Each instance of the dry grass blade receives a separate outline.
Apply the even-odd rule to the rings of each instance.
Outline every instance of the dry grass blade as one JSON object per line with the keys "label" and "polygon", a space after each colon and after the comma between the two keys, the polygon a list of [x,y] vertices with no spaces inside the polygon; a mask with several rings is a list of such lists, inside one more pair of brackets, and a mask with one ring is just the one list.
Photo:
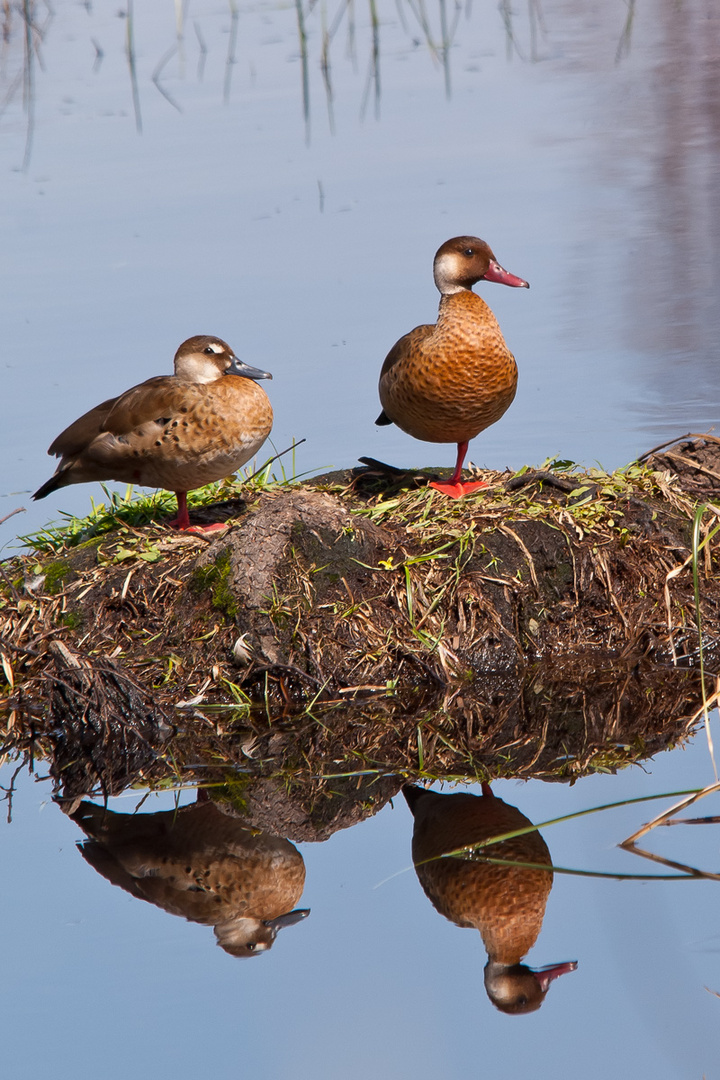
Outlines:
{"label": "dry grass blade", "polygon": [[[673,815],[679,812],[708,795],[720,790],[720,782],[716,782],[699,791],[691,794],[657,816],[650,822],[644,825],[634,833],[623,841],[619,846],[629,849],[634,847],[637,841],[653,829],[662,824]],[[648,854],[649,858],[655,857]]]}

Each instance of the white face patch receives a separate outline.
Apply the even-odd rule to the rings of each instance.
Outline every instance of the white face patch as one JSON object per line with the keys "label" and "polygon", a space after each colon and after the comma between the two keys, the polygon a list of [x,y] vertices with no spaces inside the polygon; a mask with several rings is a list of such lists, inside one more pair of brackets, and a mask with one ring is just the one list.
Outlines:
{"label": "white face patch", "polygon": [[437,288],[443,295],[447,295],[467,290],[457,283],[457,279],[465,268],[465,263],[456,252],[445,252],[436,259],[434,266],[434,277]]}
{"label": "white face patch", "polygon": [[[205,355],[201,353],[194,353],[180,358],[176,365],[176,374],[182,378],[192,382],[204,384],[216,381],[223,374],[215,356]],[[223,347],[218,347],[218,353],[224,353]],[[216,345],[212,347],[214,353]]]}
{"label": "white face patch", "polygon": [[220,354],[224,352],[224,346],[216,342],[210,342],[208,346],[210,348],[217,354]]}

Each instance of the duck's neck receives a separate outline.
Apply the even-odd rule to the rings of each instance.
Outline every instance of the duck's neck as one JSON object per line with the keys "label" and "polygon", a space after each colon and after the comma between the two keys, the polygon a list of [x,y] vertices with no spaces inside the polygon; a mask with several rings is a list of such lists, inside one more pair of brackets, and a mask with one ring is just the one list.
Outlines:
{"label": "duck's neck", "polygon": [[440,301],[436,328],[438,332],[465,327],[465,332],[471,332],[475,333],[483,330],[487,326],[495,328],[497,324],[492,311],[481,297],[469,289],[462,289],[457,292],[442,294]]}
{"label": "duck's neck", "polygon": [[465,292],[472,293],[472,289],[457,283],[456,282],[440,280],[436,277],[436,284],[438,289],[443,297]]}

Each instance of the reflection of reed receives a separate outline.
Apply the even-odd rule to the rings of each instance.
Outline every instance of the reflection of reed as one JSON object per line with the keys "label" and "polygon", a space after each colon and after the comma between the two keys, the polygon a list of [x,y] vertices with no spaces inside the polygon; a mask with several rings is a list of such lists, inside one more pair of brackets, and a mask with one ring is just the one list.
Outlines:
{"label": "reflection of reed", "polygon": [[202,82],[203,78],[208,51],[207,45],[200,26],[198,22],[194,22],[194,27],[199,49],[199,53],[197,69],[197,76],[198,82]]}
{"label": "reflection of reed", "polygon": [[616,52],[615,60],[618,64],[623,58],[629,54],[630,50],[631,37],[635,13],[635,0],[627,0],[627,6],[628,10],[626,19]]}
{"label": "reflection of reed", "polygon": [[3,44],[3,67],[4,67],[6,47],[11,43],[13,24],[13,15],[18,12],[22,20],[23,61],[21,70],[10,82],[0,106],[0,117],[22,86],[23,108],[27,116],[25,148],[22,167],[24,172],[28,168],[31,156],[35,124],[36,87],[35,68],[36,63],[43,69],[42,57],[40,47],[44,40],[47,30],[53,19],[54,13],[46,0],[46,14],[43,23],[38,22],[36,6],[34,0],[24,0],[17,6],[4,2],[0,33]]}
{"label": "reflection of reed", "polygon": [[239,20],[239,11],[237,5],[236,0],[229,0],[231,19],[230,29],[226,62],[223,95],[223,101],[226,105],[229,103],[231,86],[232,74],[236,61],[236,50]]}
{"label": "reflection of reed", "polygon": [[34,54],[32,37],[33,31],[31,8],[30,0],[23,0],[24,35],[25,53],[23,99],[28,119],[27,124],[26,143],[23,164],[24,171],[28,167],[31,153],[34,130],[35,105]]}
{"label": "reflection of reed", "polygon": [[[53,11],[48,5],[45,21],[41,26],[36,20],[35,3],[31,0],[23,0],[22,6],[24,57],[22,75],[17,78],[8,93],[5,104],[11,98],[21,81],[23,88],[23,106],[27,116],[26,141],[22,170],[28,169],[31,154],[34,134],[36,93],[35,76],[35,61],[43,68],[42,58],[39,47],[53,18]],[[3,27],[3,39],[7,42],[10,32],[10,6],[6,5]]]}
{"label": "reflection of reed", "polygon": [[136,57],[134,39],[134,17],[133,0],[128,0],[126,16],[126,53],[129,67],[133,105],[137,132],[142,134],[142,123],[137,78]]}
{"label": "reflection of reed", "polygon": [[369,0],[372,32],[372,44],[369,71],[361,109],[361,116],[364,116],[371,90],[374,91],[374,113],[377,120],[379,118],[380,112],[381,83],[380,78],[380,46],[379,23],[375,0]]}
{"label": "reflection of reed", "polygon": [[160,78],[165,67],[172,57],[178,53],[178,45],[173,45],[164,55],[156,67],[152,75],[152,80],[157,89],[164,98],[179,112],[183,111],[181,107],[168,92],[161,83]]}
{"label": "reflection of reed", "polygon": [[440,42],[436,43],[425,7],[424,0],[407,0],[408,6],[413,13],[422,31],[431,56],[438,60],[443,68],[446,95],[449,99],[451,94],[450,61],[450,48],[453,43],[459,22],[461,10],[459,4],[455,3],[454,19],[451,29],[448,24],[446,0],[438,0],[440,27]]}
{"label": "reflection of reed", "polygon": [[652,821],[643,826],[622,842],[619,846],[636,855],[680,871],[682,876],[686,875],[695,878],[702,878],[712,880],[720,880],[720,874],[704,871],[653,852],[637,847],[637,841],[658,826],[674,826],[680,824],[716,824],[720,819],[715,815],[709,815],[699,818],[673,819],[672,815],[687,808],[694,803],[710,794],[717,793],[720,788],[720,782],[714,782],[701,790],[694,792],[655,817]]}
{"label": "reflection of reed", "polygon": [[302,88],[303,110],[306,132],[306,141],[310,141],[310,107],[309,84],[308,46],[302,0],[295,0],[302,73]]}
{"label": "reflection of reed", "polygon": [[92,69],[93,73],[97,73],[101,66],[104,56],[104,51],[95,38],[91,38],[91,42],[95,50],[95,60]]}
{"label": "reflection of reed", "polygon": [[[543,13],[540,0],[528,0],[528,21],[530,41],[530,60],[535,61],[539,60],[538,35],[546,36],[547,32],[544,23]],[[504,24],[506,37],[506,54],[509,61],[515,52],[521,59],[525,59],[523,51],[519,45],[513,22],[515,14],[509,0],[500,0],[499,9]]]}
{"label": "reflection of reed", "polygon": [[[322,81],[331,133],[335,131],[337,90],[332,77],[337,63],[336,42],[341,31],[345,31],[344,56],[356,69],[359,54],[366,52],[367,70],[363,79],[359,115],[363,119],[371,107],[376,120],[380,115],[382,84],[382,51],[385,40],[395,29],[410,50],[423,46],[433,64],[442,69],[445,95],[449,98],[452,92],[452,51],[457,45],[463,13],[468,24],[473,14],[470,5],[446,0],[396,0],[394,13],[388,16],[376,0],[337,0],[335,7],[312,0],[294,0],[295,31],[285,22],[285,29],[296,38],[301,65],[301,96],[306,139],[310,139],[312,81],[318,71]],[[23,71],[13,78],[0,104],[0,115],[22,85],[24,107],[27,117],[24,168],[28,166],[33,144],[38,63],[42,67],[39,46],[54,15],[47,0],[43,0],[47,14],[43,23],[39,23],[40,0],[23,0],[15,6],[5,2],[0,20],[0,34],[7,45],[12,39],[15,21],[22,19]],[[499,11],[505,30],[508,56],[538,60],[538,43],[546,34],[542,0],[529,0],[520,35],[520,21],[509,0],[500,0]],[[179,80],[186,76],[186,2],[175,0],[175,40],[163,49],[148,78],[171,106],[182,113],[182,106],[161,82],[170,60],[177,55]],[[120,15],[125,18],[125,51],[130,77],[135,124],[139,133],[143,130],[141,104],[142,68],[138,66],[137,41],[138,28],[133,0],[129,0]],[[229,26],[221,93],[225,105],[230,102],[239,31],[240,0],[228,0]],[[202,80],[210,42],[197,15],[193,22],[197,46],[197,80]],[[618,61],[628,54],[636,1],[630,0],[617,51]],[[93,71],[98,71],[105,52],[98,39],[89,37],[95,52]],[[203,12],[203,21],[219,15]],[[529,38],[529,44],[521,45],[521,37]]]}
{"label": "reflection of reed", "polygon": [[322,42],[320,64],[321,71],[325,88],[328,112],[328,122],[331,133],[334,134],[335,130],[333,110],[333,96],[332,85],[330,75],[330,60],[329,53],[330,37],[326,22],[325,6],[323,5],[321,10],[322,24]]}
{"label": "reflection of reed", "polygon": [[177,47],[180,63],[181,76],[184,76],[185,63],[184,32],[184,25],[185,7],[188,0],[174,0]]}

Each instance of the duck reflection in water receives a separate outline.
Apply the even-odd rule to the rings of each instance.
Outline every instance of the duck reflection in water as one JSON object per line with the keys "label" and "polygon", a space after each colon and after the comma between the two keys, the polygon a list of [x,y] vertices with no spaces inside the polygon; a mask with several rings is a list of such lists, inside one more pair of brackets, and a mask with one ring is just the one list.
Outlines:
{"label": "duck reflection in water", "polygon": [[[541,1006],[552,980],[578,966],[572,961],[535,970],[520,962],[538,938],[552,881],[552,870],[488,863],[470,854],[442,857],[446,854],[532,824],[519,810],[494,796],[488,783],[482,785],[482,797],[467,793],[440,794],[409,784],[402,789],[414,818],[412,854],[418,879],[435,909],[458,926],[479,929],[488,955],[484,976],[486,990],[492,1003],[506,1013],[532,1012]],[[550,852],[540,834],[536,830],[483,849],[488,857],[551,866]]]}
{"label": "duck reflection in water", "polygon": [[139,898],[190,921],[213,926],[218,944],[233,957],[249,957],[271,949],[279,929],[298,922],[309,914],[309,909],[293,909],[304,889],[305,868],[302,856],[291,842],[248,826],[241,820],[225,813],[213,803],[205,800],[173,811],[145,814],[121,814],[85,801],[70,815],[90,838],[77,845],[86,861],[106,879]]}

